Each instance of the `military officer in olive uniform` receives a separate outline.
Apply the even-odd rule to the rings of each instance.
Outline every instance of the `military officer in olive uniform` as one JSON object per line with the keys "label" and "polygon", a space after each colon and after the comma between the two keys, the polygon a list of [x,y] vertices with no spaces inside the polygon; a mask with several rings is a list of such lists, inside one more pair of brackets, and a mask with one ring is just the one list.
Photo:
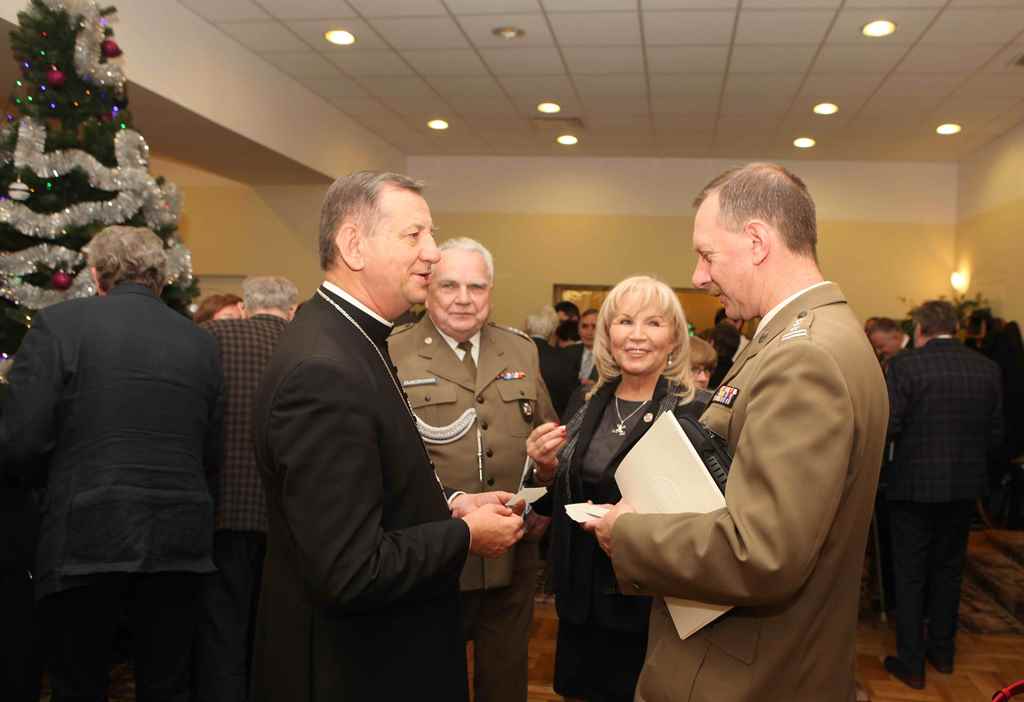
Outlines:
{"label": "military officer in olive uniform", "polygon": [[[539,371],[537,347],[526,334],[488,322],[493,281],[493,260],[490,252],[476,241],[462,238],[440,244],[441,260],[433,269],[426,305],[427,313],[418,323],[395,330],[389,338],[389,347],[437,472],[447,487],[470,492],[501,490],[516,493],[521,486],[526,458],[525,441],[534,426],[558,419]],[[539,557],[537,540],[547,521],[536,515],[527,515],[527,536],[502,558],[486,560],[470,555],[461,576],[464,628],[467,640],[474,640],[474,689],[477,702],[525,702],[527,693],[527,650]]]}

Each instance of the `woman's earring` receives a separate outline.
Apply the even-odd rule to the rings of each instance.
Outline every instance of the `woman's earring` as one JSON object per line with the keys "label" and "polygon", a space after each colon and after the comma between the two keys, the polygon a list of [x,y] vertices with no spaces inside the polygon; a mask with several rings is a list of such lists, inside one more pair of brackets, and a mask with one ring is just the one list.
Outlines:
{"label": "woman's earring", "polygon": [[671,367],[673,363],[673,357],[671,353],[669,353],[667,359],[667,367]]}

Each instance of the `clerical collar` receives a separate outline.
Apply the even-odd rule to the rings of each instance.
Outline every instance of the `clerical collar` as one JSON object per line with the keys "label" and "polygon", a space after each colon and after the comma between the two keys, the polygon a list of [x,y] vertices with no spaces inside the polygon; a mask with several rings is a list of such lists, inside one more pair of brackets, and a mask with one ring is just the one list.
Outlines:
{"label": "clerical collar", "polygon": [[326,280],[322,282],[322,287],[340,297],[375,320],[383,324],[389,328],[394,327],[393,323],[385,319],[370,309],[363,303],[346,291],[338,286]]}
{"label": "clerical collar", "polygon": [[327,302],[345,311],[348,315],[379,348],[385,349],[387,340],[393,326],[384,321],[377,315],[373,314],[362,305],[358,305],[349,294],[341,295],[335,290],[341,290],[336,286],[332,286],[333,290],[325,283],[318,291],[319,295],[323,296]]}
{"label": "clerical collar", "polygon": [[831,284],[831,281],[823,281],[818,283],[811,285],[792,294],[773,307],[768,313],[763,316],[754,334],[754,338],[758,337],[763,329],[765,329],[769,321],[780,311],[787,305],[800,296],[815,288],[826,285]]}

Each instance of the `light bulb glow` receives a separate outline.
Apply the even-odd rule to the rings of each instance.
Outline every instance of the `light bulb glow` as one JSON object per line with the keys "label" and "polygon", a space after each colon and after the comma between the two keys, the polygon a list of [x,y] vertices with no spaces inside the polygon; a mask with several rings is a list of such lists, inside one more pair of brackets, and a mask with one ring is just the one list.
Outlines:
{"label": "light bulb glow", "polygon": [[569,146],[577,144],[579,140],[575,135],[568,134],[558,136],[556,140],[559,144]]}
{"label": "light bulb glow", "polygon": [[966,274],[960,271],[954,271],[950,277],[950,283],[952,288],[958,293],[963,294],[968,288],[968,279]]}
{"label": "light bulb glow", "polygon": [[813,138],[807,137],[799,137],[793,141],[794,146],[803,149],[807,149],[815,146],[816,142]]}
{"label": "light bulb glow", "polygon": [[537,105],[537,111],[547,114],[554,114],[560,112],[561,108],[557,103],[551,102],[543,102]]}
{"label": "light bulb glow", "polygon": [[345,30],[336,29],[325,32],[324,36],[327,41],[333,44],[340,45],[349,45],[354,44],[356,40],[353,34]]}
{"label": "light bulb glow", "polygon": [[503,39],[511,41],[525,36],[526,31],[520,28],[512,26],[500,26],[492,29],[492,34]]}
{"label": "light bulb glow", "polygon": [[427,126],[434,130],[446,130],[449,126],[448,122],[442,119],[435,119],[428,121]]}
{"label": "light bulb glow", "polygon": [[962,131],[962,125],[955,123],[945,123],[940,125],[936,128],[936,132],[941,135],[953,135]]}
{"label": "light bulb glow", "polygon": [[876,38],[888,36],[892,34],[896,31],[896,24],[890,20],[880,19],[869,22],[862,27],[862,35],[869,37]]}
{"label": "light bulb glow", "polygon": [[836,104],[828,102],[825,102],[814,105],[813,112],[820,115],[831,115],[835,114],[839,111],[839,107]]}

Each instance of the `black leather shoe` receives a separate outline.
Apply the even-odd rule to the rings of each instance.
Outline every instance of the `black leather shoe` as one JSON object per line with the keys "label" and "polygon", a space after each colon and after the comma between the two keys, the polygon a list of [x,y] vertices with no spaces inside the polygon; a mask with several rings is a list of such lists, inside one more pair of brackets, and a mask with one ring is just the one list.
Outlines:
{"label": "black leather shoe", "polygon": [[928,661],[937,672],[944,674],[952,674],[954,668],[952,659],[947,659],[931,655],[933,654],[925,654]]}
{"label": "black leather shoe", "polygon": [[907,665],[897,657],[893,656],[887,656],[884,661],[884,666],[887,672],[911,688],[919,690],[925,688],[925,680],[923,671],[917,674],[913,673]]}

